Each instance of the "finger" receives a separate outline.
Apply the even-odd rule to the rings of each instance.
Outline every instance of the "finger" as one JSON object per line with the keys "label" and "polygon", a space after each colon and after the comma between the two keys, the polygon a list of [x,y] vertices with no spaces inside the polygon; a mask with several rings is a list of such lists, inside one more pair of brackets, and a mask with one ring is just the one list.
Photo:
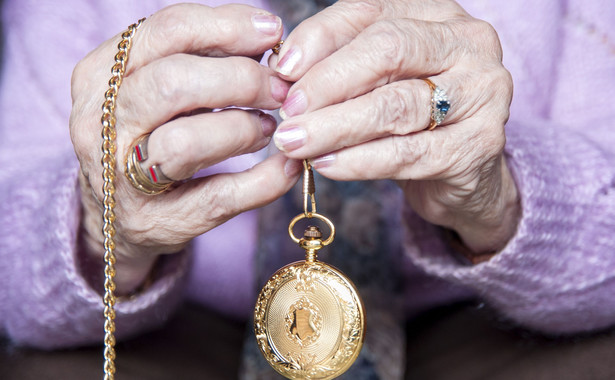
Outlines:
{"label": "finger", "polygon": [[381,10],[378,6],[372,5],[367,2],[344,2],[340,1],[304,21],[294,29],[285,41],[280,50],[279,58],[276,62],[276,71],[284,78],[291,81],[296,81],[315,63],[321,60],[348,43],[364,28],[381,17]]}
{"label": "finger", "polygon": [[452,29],[445,24],[406,19],[382,21],[372,25],[363,31],[350,43],[315,65],[293,85],[283,106],[280,113],[283,118],[291,117],[359,96],[385,84],[399,80],[437,75],[451,68],[458,60],[463,51]]}
{"label": "finger", "polygon": [[270,109],[278,108],[289,89],[289,84],[278,78],[272,70],[246,57],[207,58],[183,54],[179,54],[160,59],[142,68],[126,79],[118,96],[117,118],[128,126],[135,129],[134,134],[138,135],[148,133],[159,125],[184,112],[200,108],[224,108],[230,106]]}
{"label": "finger", "polygon": [[[423,80],[413,79],[387,84],[364,95],[305,114],[294,117],[281,123],[274,135],[274,141],[277,147],[290,157],[299,159],[313,157],[344,148],[360,144],[368,141],[393,135],[401,136],[423,131],[431,122],[431,106],[432,90]],[[439,128],[468,119],[481,109],[489,110],[493,123],[505,124],[510,97],[501,81],[508,73],[502,69],[487,70],[477,73],[473,70],[461,68],[448,71],[430,79],[439,87],[446,92],[450,108]]]}
{"label": "finger", "polygon": [[179,118],[163,125],[153,131],[149,138],[147,145],[147,159],[141,163],[144,168],[148,168],[154,165],[158,165],[165,175],[171,179],[178,180],[190,178],[199,170],[213,165],[230,157],[257,151],[265,147],[269,142],[276,125],[275,119],[271,116],[258,111],[246,111],[234,109]]}
{"label": "finger", "polygon": [[[125,77],[129,77],[133,72],[155,60],[181,53],[203,56],[229,56],[234,55],[252,57],[258,56],[273,47],[281,38],[283,31],[282,23],[279,18],[263,10],[244,5],[232,4],[214,8],[196,4],[176,4],[163,9],[146,19],[133,37]],[[78,63],[73,72],[71,91],[74,102],[86,101],[94,91],[102,91],[94,85],[107,83],[110,75],[109,70],[114,64],[114,57],[118,50],[118,43],[121,39],[121,33],[101,45]],[[79,95],[86,94],[86,100]]]}
{"label": "finger", "polygon": [[[347,148],[311,160],[314,168],[321,174],[335,180],[373,180],[378,179],[417,180],[434,180],[447,179],[461,175],[474,169],[501,153],[505,139],[503,125],[487,125],[475,120],[465,120],[452,127],[439,127],[432,131],[428,131],[402,136],[392,136],[375,140],[359,145]],[[482,115],[480,121],[487,121]]]}
{"label": "finger", "polygon": [[279,54],[270,54],[267,61],[268,67],[275,69],[276,66],[278,61],[279,61]]}
{"label": "finger", "polygon": [[226,56],[237,55],[250,57],[257,56],[274,46],[281,38],[283,32],[282,21],[277,17],[264,10],[245,5],[233,4],[213,8],[197,4],[178,4],[167,7],[148,18],[134,38],[130,64],[127,70],[127,75],[155,60],[178,53],[185,53],[206,56]]}
{"label": "finger", "polygon": [[306,114],[295,117],[283,122],[274,134],[274,142],[278,148],[292,158],[309,158],[390,135],[404,135],[425,129],[430,119],[430,101],[431,91],[425,82],[418,80],[409,80],[394,83],[381,87],[365,95]]}
{"label": "finger", "polygon": [[285,79],[296,81],[304,75],[315,63],[319,62],[350,42],[365,28],[378,21],[399,18],[403,18],[434,21],[442,21],[448,17],[452,17],[466,15],[462,8],[453,2],[440,2],[437,7],[427,6],[421,2],[411,1],[403,2],[381,1],[361,1],[350,0],[338,2],[299,24],[290,34],[282,47],[276,69]]}
{"label": "finger", "polygon": [[[272,202],[287,192],[297,181],[302,169],[302,162],[286,158],[280,154],[275,154],[245,172],[218,174],[188,181],[172,191],[153,197],[148,197],[148,202],[143,202],[137,214],[153,216],[145,223],[132,212],[127,212],[125,223],[141,227],[141,231],[135,231],[131,236],[135,244],[147,244],[153,246],[159,243],[167,246],[180,243],[206,232],[242,212],[257,208]],[[151,231],[152,226],[159,228],[172,225],[173,231],[159,235],[165,237],[165,241],[159,242],[154,241],[158,235],[152,236]]]}

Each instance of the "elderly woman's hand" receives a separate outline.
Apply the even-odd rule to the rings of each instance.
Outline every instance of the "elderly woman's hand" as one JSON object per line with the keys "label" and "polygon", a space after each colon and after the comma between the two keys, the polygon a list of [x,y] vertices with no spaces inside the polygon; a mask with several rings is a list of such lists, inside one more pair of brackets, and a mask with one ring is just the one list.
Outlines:
{"label": "elderly woman's hand", "polygon": [[[502,154],[505,141],[504,125],[507,121],[512,94],[512,79],[502,64],[502,52],[497,34],[488,23],[472,18],[454,1],[416,0],[340,0],[334,5],[300,24],[285,41],[279,56],[273,57],[270,63],[284,79],[295,81],[280,112],[284,120],[273,137],[276,145],[291,158],[313,158],[313,165],[322,175],[339,180],[396,179],[413,209],[430,222],[456,230],[467,246],[476,253],[493,252],[503,247],[515,231],[519,210],[517,190]],[[448,94],[450,110],[441,125],[429,132],[432,91],[423,78],[428,78]]]}
{"label": "elderly woman's hand", "polygon": [[[181,182],[170,191],[154,196],[146,195],[133,188],[125,176],[124,158],[139,137],[151,133],[148,144],[148,159],[142,163],[144,170],[157,163],[168,178],[185,181],[199,170],[234,156],[259,150],[267,145],[276,126],[274,118],[259,111],[249,111],[244,108],[277,109],[285,98],[289,87],[272,69],[261,65],[254,59],[273,47],[283,34],[280,19],[261,10],[241,5],[232,5],[215,8],[184,4],[166,8],[147,19],[135,34],[126,73],[117,98],[117,175],[116,194],[117,290],[119,294],[130,292],[143,281],[158,255],[177,252],[193,238],[215,227],[243,211],[261,206],[284,194],[297,180],[302,165],[278,153],[245,172],[220,174]],[[101,157],[101,106],[120,38],[116,36],[96,49],[78,64],[72,78],[73,105],[70,123],[71,137],[82,168],[82,201],[84,209],[85,251],[99,259],[103,255],[101,225],[102,176]],[[212,112],[230,106],[243,107]]]}

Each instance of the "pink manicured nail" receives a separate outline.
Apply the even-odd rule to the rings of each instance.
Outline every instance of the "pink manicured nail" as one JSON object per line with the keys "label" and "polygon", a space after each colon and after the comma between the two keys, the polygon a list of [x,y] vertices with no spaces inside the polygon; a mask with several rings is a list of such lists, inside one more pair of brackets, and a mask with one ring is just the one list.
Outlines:
{"label": "pink manicured nail", "polygon": [[285,100],[279,112],[282,119],[286,119],[293,116],[299,115],[304,113],[307,108],[307,100],[303,91],[301,90],[297,90],[289,97]]}
{"label": "pink manicured nail", "polygon": [[290,83],[279,78],[274,76],[272,76],[270,80],[271,94],[273,99],[281,103],[286,99],[289,90],[291,85]]}
{"label": "pink manicured nail", "polygon": [[259,115],[260,122],[261,120],[261,125],[264,136],[268,137],[272,135],[277,127],[277,123],[275,119],[271,116],[265,113],[263,113]]}
{"label": "pink manicured nail", "polygon": [[276,71],[283,75],[290,75],[292,71],[300,60],[302,56],[301,50],[297,47],[292,46],[278,62],[277,66]]}
{"label": "pink manicured nail", "polygon": [[297,127],[291,127],[276,131],[274,135],[274,142],[277,147],[282,151],[287,152],[298,149],[304,145],[306,141],[306,132],[304,129]]}
{"label": "pink manicured nail", "polygon": [[332,165],[334,163],[335,159],[335,154],[331,153],[323,156],[321,156],[311,160],[310,161],[314,169],[318,169],[325,168]]}
{"label": "pink manicured nail", "polygon": [[271,35],[275,35],[280,28],[282,23],[280,18],[274,15],[270,14],[257,13],[252,16],[252,23],[256,30],[264,34]]}
{"label": "pink manicured nail", "polygon": [[286,163],[284,168],[286,176],[289,178],[295,177],[296,176],[301,172],[303,168],[303,164],[300,160],[288,159]]}

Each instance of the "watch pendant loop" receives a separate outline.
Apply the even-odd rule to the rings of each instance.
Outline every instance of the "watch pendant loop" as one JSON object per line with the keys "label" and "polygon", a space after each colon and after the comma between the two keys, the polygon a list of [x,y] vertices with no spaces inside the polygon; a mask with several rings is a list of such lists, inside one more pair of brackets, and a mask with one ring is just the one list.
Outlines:
{"label": "watch pendant loop", "polygon": [[288,231],[291,238],[295,243],[300,244],[301,239],[296,237],[293,231],[295,224],[299,221],[303,219],[308,219],[313,218],[318,219],[327,224],[330,230],[330,234],[328,238],[323,240],[322,243],[323,246],[329,245],[334,239],[335,235],[335,227],[333,223],[326,217],[320,214],[316,213],[310,213],[310,216],[306,216],[305,213],[302,213],[293,218],[289,225]]}

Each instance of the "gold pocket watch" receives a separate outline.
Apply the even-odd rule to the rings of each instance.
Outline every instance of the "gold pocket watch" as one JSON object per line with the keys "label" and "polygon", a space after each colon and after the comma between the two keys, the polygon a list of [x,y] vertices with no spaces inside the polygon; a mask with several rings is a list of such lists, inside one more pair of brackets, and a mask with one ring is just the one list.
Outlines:
{"label": "gold pocket watch", "polygon": [[[277,372],[290,379],[330,379],[339,376],[349,368],[358,356],[364,341],[365,319],[363,304],[353,283],[337,269],[316,259],[318,250],[330,244],[335,236],[335,227],[329,219],[316,212],[314,180],[311,165],[304,159],[304,213],[298,215],[291,221],[288,229],[291,239],[305,250],[305,259],[287,265],[277,271],[265,284],[258,297],[254,313],[254,327],[257,343],[266,360]],[[309,225],[301,239],[297,238],[293,230],[296,223],[303,219],[316,219],[326,224],[331,233],[324,241],[320,228]]]}

